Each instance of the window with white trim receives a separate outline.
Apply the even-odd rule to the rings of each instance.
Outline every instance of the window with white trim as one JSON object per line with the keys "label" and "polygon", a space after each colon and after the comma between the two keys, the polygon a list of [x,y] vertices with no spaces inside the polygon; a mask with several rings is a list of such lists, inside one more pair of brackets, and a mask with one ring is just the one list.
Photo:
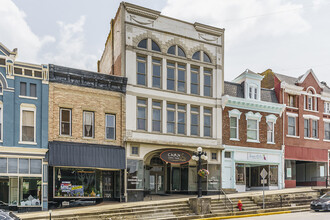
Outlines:
{"label": "window with white trim", "polygon": [[191,87],[190,85],[191,89],[191,94],[194,94],[198,95],[199,93],[199,67],[191,66]]}
{"label": "window with white trim", "polygon": [[316,120],[312,120],[312,138],[318,138],[318,121]]}
{"label": "window with white trim", "polygon": [[257,99],[258,95],[258,90],[257,86],[251,85],[249,87],[249,98],[252,99]]}
{"label": "window with white trim", "polygon": [[65,108],[61,108],[60,111],[60,135],[66,135],[71,136],[71,124],[72,110],[70,109]]}
{"label": "window with white trim", "polygon": [[113,114],[107,114],[105,115],[106,121],[105,119],[106,127],[106,139],[113,140],[117,139],[116,138],[116,116]]}
{"label": "window with white trim", "polygon": [[206,108],[205,106],[204,111],[204,137],[211,137],[212,125],[212,109],[210,108]]}
{"label": "window with white trim", "polygon": [[296,99],[295,95],[288,94],[288,106],[292,107],[296,107],[295,101]]}
{"label": "window with white trim", "polygon": [[197,106],[191,106],[191,135],[199,135],[199,107]]}
{"label": "window with white trim", "polygon": [[142,85],[146,86],[147,84],[147,58],[145,56],[137,55],[137,85]]}
{"label": "window with white trim", "polygon": [[330,102],[324,102],[324,113],[329,114],[330,114]]}
{"label": "window with white trim", "polygon": [[23,109],[21,115],[22,115],[21,132],[21,141],[26,142],[35,142],[35,110]]}
{"label": "window with white trim", "polygon": [[2,119],[3,118],[2,115],[3,110],[2,112],[2,107],[0,104],[0,140],[2,140],[2,131],[3,133],[2,124],[3,126]]}
{"label": "window with white trim", "polygon": [[145,99],[137,99],[137,128],[138,130],[142,130],[146,131],[147,129],[147,100]]}
{"label": "window with white trim", "polygon": [[230,127],[230,139],[233,140],[238,140],[239,138],[239,121],[241,113],[241,112],[236,109],[235,109],[228,111],[229,115],[230,123],[229,121]]}
{"label": "window with white trim", "polygon": [[88,111],[83,111],[83,136],[86,137],[93,138],[94,136],[94,112]]}
{"label": "window with white trim", "polygon": [[304,137],[308,137],[309,139],[310,135],[310,120],[308,119],[304,119]]}
{"label": "window with white trim", "polygon": [[315,91],[312,87],[307,93],[309,94],[307,95],[305,95],[304,100],[305,104],[304,105],[305,110],[317,111],[318,110],[317,105],[317,97],[315,95]]}
{"label": "window with white trim", "polygon": [[267,142],[270,143],[274,143],[274,123],[272,122],[267,122]]}
{"label": "window with white trim", "polygon": [[161,88],[161,79],[162,71],[161,73],[162,65],[161,60],[157,58],[153,58],[152,61],[152,87],[157,88]]}
{"label": "window with white trim", "polygon": [[247,114],[246,112],[247,128],[247,141],[258,142],[259,140],[259,123],[262,117],[260,113],[256,113],[248,112]]}
{"label": "window with white trim", "polygon": [[288,135],[295,136],[296,136],[296,118],[294,117],[288,116]]}
{"label": "window with white trim", "polygon": [[157,132],[161,132],[162,124],[162,108],[161,101],[154,101],[153,99],[152,104],[152,131]]}
{"label": "window with white trim", "polygon": [[324,138],[326,140],[330,140],[330,122],[325,122],[324,125],[324,129],[325,133]]}
{"label": "window with white trim", "polygon": [[138,157],[139,153],[139,147],[137,146],[132,146],[131,149],[131,155],[137,155]]}

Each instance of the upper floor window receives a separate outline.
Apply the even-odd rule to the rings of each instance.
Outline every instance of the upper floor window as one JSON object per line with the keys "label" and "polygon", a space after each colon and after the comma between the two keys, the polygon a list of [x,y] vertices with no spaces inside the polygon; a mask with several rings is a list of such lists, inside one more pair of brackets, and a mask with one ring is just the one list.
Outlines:
{"label": "upper floor window", "polygon": [[330,102],[324,102],[324,113],[329,114],[330,114]]}
{"label": "upper floor window", "polygon": [[172,45],[174,46],[169,47],[167,53],[170,54],[183,57],[186,57],[186,55],[184,51],[181,47],[177,45]]}
{"label": "upper floor window", "polygon": [[213,136],[211,135],[212,121],[212,109],[210,108],[204,108],[204,137],[209,137]]}
{"label": "upper floor window", "polygon": [[239,121],[241,113],[241,112],[236,109],[235,109],[228,111],[230,120],[229,124],[230,126],[230,140],[238,140],[239,138]]}
{"label": "upper floor window", "polygon": [[2,114],[2,109],[0,105],[0,140],[2,140],[2,117],[3,119]]}
{"label": "upper floor window", "polygon": [[30,96],[33,97],[37,97],[37,85],[32,83],[30,85]]}
{"label": "upper floor window", "polygon": [[304,119],[304,137],[308,137],[309,139],[310,135],[310,123],[309,119]]}
{"label": "upper floor window", "polygon": [[261,119],[262,115],[259,113],[252,113],[251,111],[247,113],[246,112],[247,128],[247,141],[258,142],[259,140],[259,123]]}
{"label": "upper floor window", "polygon": [[210,96],[211,98],[212,94],[212,70],[208,69],[205,68],[204,71],[204,96]]}
{"label": "upper floor window", "polygon": [[186,91],[186,65],[184,64],[171,62],[167,62],[167,90],[171,90],[175,91],[184,92]]}
{"label": "upper floor window", "polygon": [[27,96],[27,86],[26,82],[20,82],[20,95],[23,96]]}
{"label": "upper floor window", "polygon": [[71,124],[72,110],[70,109],[61,108],[60,111],[60,135],[67,135],[71,136]]}
{"label": "upper floor window", "polygon": [[21,141],[26,142],[35,142],[35,110],[26,109],[22,109],[21,118],[22,116],[21,129]]}
{"label": "upper floor window", "polygon": [[191,87],[190,85],[191,89],[191,94],[195,94],[198,95],[199,93],[199,68],[197,67],[192,66],[191,69]]}
{"label": "upper floor window", "polygon": [[161,65],[162,67],[161,63],[161,60],[154,58],[152,60],[152,87],[157,88],[161,88]]}
{"label": "upper floor window", "polygon": [[211,63],[211,60],[207,53],[206,53],[203,51],[198,51],[194,53],[192,57],[192,59],[201,61],[209,63]]}
{"label": "upper floor window", "polygon": [[288,98],[288,106],[292,107],[296,107],[295,100],[295,95],[290,95],[289,93]]}
{"label": "upper floor window", "polygon": [[94,112],[88,111],[83,111],[83,136],[86,137],[93,138],[94,136]]}
{"label": "upper floor window", "polygon": [[147,78],[146,71],[147,66],[146,57],[138,55],[137,58],[137,83],[138,85],[142,85],[146,86],[147,82]]}
{"label": "upper floor window", "polygon": [[106,114],[105,116],[106,122],[105,120],[106,126],[106,139],[115,140],[116,138],[116,116],[113,114]]}
{"label": "upper floor window", "polygon": [[152,131],[159,132],[161,132],[162,123],[161,122],[162,116],[161,111],[162,113],[161,102],[159,101],[153,101],[152,104]]}
{"label": "upper floor window", "polygon": [[[150,49],[154,51],[161,52],[161,50],[158,44],[154,41],[150,39],[146,38],[146,39],[141,40],[138,45],[139,48],[147,49],[151,50]],[[151,45],[151,49],[150,47],[149,45]]]}
{"label": "upper floor window", "polygon": [[288,119],[288,135],[295,136],[296,136],[296,118],[294,117],[289,116]]}
{"label": "upper floor window", "polygon": [[191,106],[191,135],[199,135],[199,107],[195,106]]}
{"label": "upper floor window", "polygon": [[0,65],[6,65],[6,60],[1,58],[0,59]]}
{"label": "upper floor window", "polygon": [[176,134],[174,133],[181,134],[186,134],[186,105],[177,104],[171,103],[167,103],[167,133],[171,133]]}
{"label": "upper floor window", "polygon": [[267,143],[274,143],[274,122],[267,122]]}
{"label": "upper floor window", "polygon": [[258,88],[256,86],[250,85],[249,88],[249,98],[252,99],[257,99],[258,95]]}
{"label": "upper floor window", "polygon": [[1,94],[3,89],[2,88],[2,84],[0,82],[0,92]]}
{"label": "upper floor window", "polygon": [[137,129],[140,130],[147,130],[147,100],[145,99],[138,99],[137,102]]}
{"label": "upper floor window", "polygon": [[312,138],[318,138],[318,121],[316,120],[312,120]]}
{"label": "upper floor window", "polygon": [[304,105],[306,110],[310,110],[315,111],[319,110],[317,108],[317,97],[315,97],[315,90],[312,88],[310,88],[308,92],[308,95],[305,95],[304,100],[305,105]]}
{"label": "upper floor window", "polygon": [[[325,134],[324,137],[325,140],[330,140],[330,122],[325,122],[324,125]],[[330,152],[329,155],[330,156]],[[328,158],[330,159],[330,157]]]}

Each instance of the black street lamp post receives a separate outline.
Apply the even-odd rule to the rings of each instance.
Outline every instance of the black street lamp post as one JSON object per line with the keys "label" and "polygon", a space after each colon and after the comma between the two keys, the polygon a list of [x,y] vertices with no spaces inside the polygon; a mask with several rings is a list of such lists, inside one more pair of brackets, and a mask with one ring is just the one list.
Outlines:
{"label": "black street lamp post", "polygon": [[[197,168],[197,174],[198,172],[200,169],[201,171],[201,164],[202,160],[207,160],[208,158],[206,152],[204,152],[202,151],[202,147],[198,147],[197,150],[197,152],[194,152],[192,158],[193,160],[197,161],[198,165]],[[197,175],[198,179],[198,196],[196,197],[201,198],[202,196],[202,178],[198,173]]]}

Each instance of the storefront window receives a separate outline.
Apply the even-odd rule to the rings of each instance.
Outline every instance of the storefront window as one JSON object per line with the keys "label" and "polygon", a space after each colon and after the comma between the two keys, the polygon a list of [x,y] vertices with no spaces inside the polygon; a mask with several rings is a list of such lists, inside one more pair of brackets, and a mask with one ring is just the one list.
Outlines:
{"label": "storefront window", "polygon": [[244,176],[245,178],[244,171],[244,164],[237,163],[236,166],[236,184],[245,184],[245,180]]}
{"label": "storefront window", "polygon": [[209,164],[208,167],[210,169],[208,169],[210,173],[208,177],[208,190],[214,190],[218,191],[220,187],[220,165],[218,164]]}
{"label": "storefront window", "polygon": [[15,206],[17,206],[18,192],[18,178],[16,177],[12,177],[14,178],[10,178],[10,194],[9,192],[10,198],[10,205]]}
{"label": "storefront window", "polygon": [[41,190],[41,178],[35,178],[31,177],[31,178],[20,177],[19,186],[20,184],[19,191],[19,196],[20,206],[40,206],[41,204],[41,195],[42,197]]}
{"label": "storefront window", "polygon": [[276,165],[270,165],[269,177],[270,185],[276,185],[277,187],[278,183],[278,166]]}
{"label": "storefront window", "polygon": [[288,180],[296,180],[296,161],[292,160],[285,160],[285,179]]}
{"label": "storefront window", "polygon": [[89,169],[64,168],[63,168],[56,167],[54,175],[55,181],[55,197],[102,197],[101,182],[101,171]]}
{"label": "storefront window", "polygon": [[143,182],[143,161],[141,160],[127,160],[127,189],[144,189]]}

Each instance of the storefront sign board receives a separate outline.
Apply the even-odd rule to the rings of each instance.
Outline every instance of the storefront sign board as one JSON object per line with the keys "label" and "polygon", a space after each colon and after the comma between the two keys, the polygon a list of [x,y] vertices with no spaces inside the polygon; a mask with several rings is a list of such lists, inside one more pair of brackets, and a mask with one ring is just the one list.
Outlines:
{"label": "storefront sign board", "polygon": [[164,151],[160,154],[160,158],[164,161],[169,163],[178,164],[183,164],[188,162],[191,160],[191,156],[188,152],[180,150],[167,150],[165,151]]}
{"label": "storefront sign board", "polygon": [[268,157],[269,156],[265,154],[255,153],[249,153],[247,154],[248,158],[247,157],[248,161],[267,161]]}

